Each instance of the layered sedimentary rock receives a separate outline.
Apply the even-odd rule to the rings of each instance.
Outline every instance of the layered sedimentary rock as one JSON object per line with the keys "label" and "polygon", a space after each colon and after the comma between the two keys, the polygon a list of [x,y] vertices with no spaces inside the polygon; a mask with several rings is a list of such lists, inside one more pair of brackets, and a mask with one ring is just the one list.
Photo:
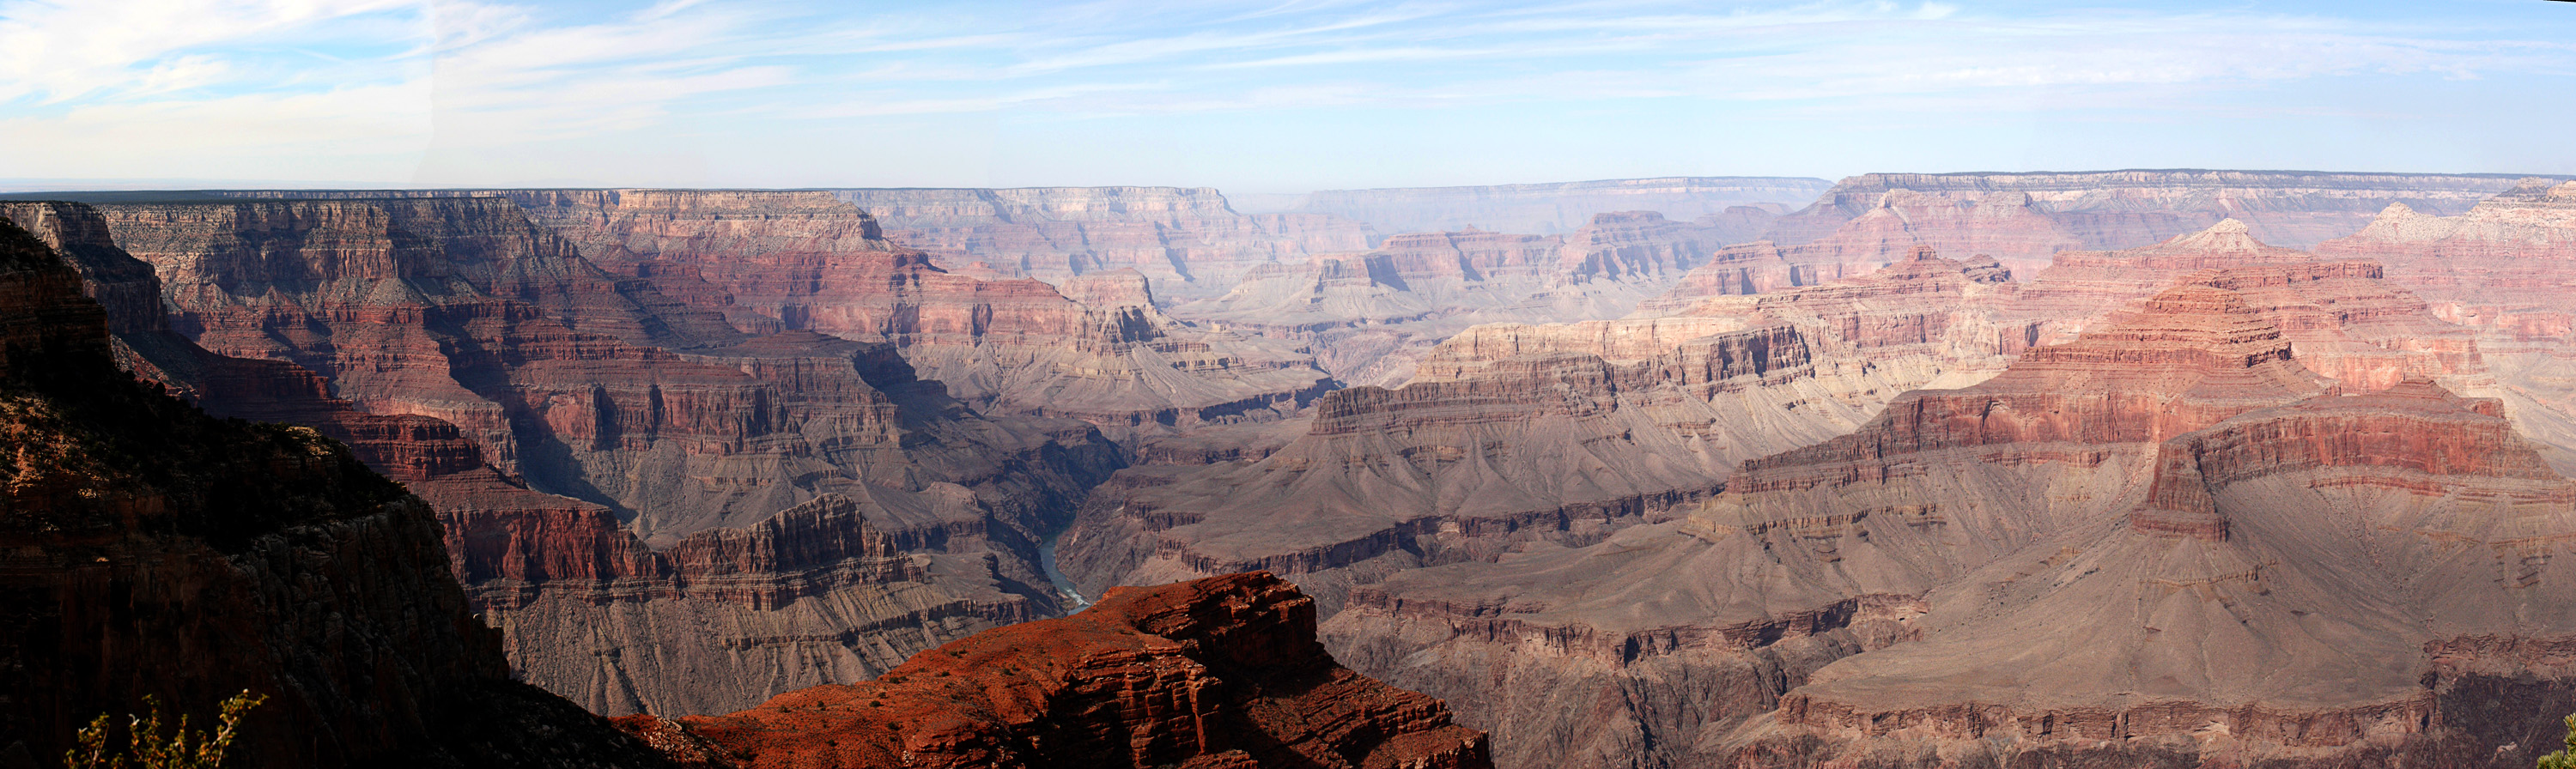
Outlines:
{"label": "layered sedimentary rock", "polygon": [[[985,627],[1053,612],[1057,597],[1038,570],[1037,544],[1081,491],[1119,463],[1115,449],[1078,421],[988,421],[915,376],[893,347],[794,331],[742,339],[710,308],[674,308],[647,282],[611,278],[495,198],[418,197],[107,207],[106,229],[184,284],[163,289],[188,327],[220,351],[310,361],[315,373],[278,361],[217,360],[197,373],[281,368],[306,389],[267,392],[267,411],[239,406],[216,377],[174,377],[213,409],[313,424],[348,440],[439,508],[474,605],[504,629],[513,661],[527,678],[603,711],[723,712],[801,685],[862,677],[914,651]],[[736,541],[777,542],[774,553],[712,566],[646,550]],[[634,339],[581,330],[626,309]],[[417,413],[425,403],[463,421],[457,426]],[[674,328],[717,328],[682,338]]]}
{"label": "layered sedimentary rock", "polygon": [[1679,221],[1728,215],[1731,208],[1774,206],[1778,211],[1807,204],[1830,187],[1823,179],[1774,177],[1672,177],[1540,184],[1318,191],[1307,195],[1294,206],[1297,211],[1335,215],[1364,223],[1382,238],[1400,233],[1452,231],[1477,228],[1493,231],[1551,234],[1575,231],[1603,212],[1651,211]]}
{"label": "layered sedimentary rock", "polygon": [[1065,542],[1061,562],[1085,588],[1260,568],[1290,576],[1332,610],[1352,588],[1399,570],[1464,559],[1486,559],[1539,540],[1586,543],[1709,495],[1746,458],[1818,441],[1858,425],[1897,391],[1938,381],[1963,384],[1983,377],[2027,344],[2031,329],[2008,327],[1995,318],[2015,286],[1991,261],[1968,265],[1925,253],[1868,279],[1763,297],[1709,315],[1536,326],[1502,323],[1474,328],[1442,344],[1402,388],[1357,387],[1324,398],[1308,434],[1260,460],[1201,468],[1130,469],[1093,494]]}
{"label": "layered sedimentary rock", "polygon": [[1289,583],[1257,572],[1155,587],[1116,589],[1079,614],[991,630],[930,650],[871,682],[799,690],[735,714],[669,720],[637,715],[620,725],[705,766],[817,769],[893,766],[950,767],[1261,767],[1470,769],[1489,766],[1483,734],[1452,725],[1441,702],[1374,681],[1338,666],[1315,639],[1315,605]]}
{"label": "layered sedimentary rock", "polygon": [[1130,268],[1150,279],[1167,298],[1185,300],[1220,295],[1255,267],[1274,262],[1303,262],[1309,255],[1361,251],[1369,245],[1358,221],[1317,213],[1240,214],[1215,189],[1154,187],[1059,187],[998,189],[847,189],[831,193],[865,210],[883,224],[892,240],[932,253],[945,264],[965,269],[977,263],[1003,277],[1031,277],[1053,282],[1088,273]]}
{"label": "layered sedimentary rock", "polygon": [[[609,270],[636,275],[669,296],[694,297],[690,305],[721,309],[741,331],[810,331],[892,345],[922,377],[943,382],[951,395],[986,413],[1071,417],[1093,422],[1119,437],[1161,434],[1205,424],[1268,419],[1303,406],[1331,385],[1309,356],[1285,343],[1200,329],[1162,315],[1147,281],[1176,285],[1128,266],[1097,264],[1046,274],[1055,285],[1031,279],[979,279],[942,270],[920,251],[889,241],[875,216],[829,193],[674,190],[526,190],[501,192]],[[1137,200],[1100,204],[1094,215],[1208,217],[1223,213],[1223,203],[1185,195],[1173,201],[1128,189]],[[1052,192],[1023,202],[1053,215],[1072,216],[1089,210]]]}
{"label": "layered sedimentary rock", "polygon": [[2494,400],[2461,399],[2420,378],[2364,396],[2327,396],[2236,417],[2162,443],[2149,491],[2124,517],[2003,561],[1943,592],[1914,624],[1924,639],[1836,662],[1784,697],[1778,713],[1729,734],[1739,766],[1924,765],[1982,761],[2249,763],[2518,766],[2554,743],[2555,716],[2576,693],[2568,668],[2533,650],[2563,645],[2576,628],[2566,567],[2548,563],[2576,534],[2576,485],[2552,471],[2506,421]]}
{"label": "layered sedimentary rock", "polygon": [[1771,292],[1793,287],[1810,286],[1869,273],[1885,265],[1904,260],[1917,249],[1930,248],[1942,253],[1990,258],[2023,277],[2048,263],[2052,254],[2078,245],[2030,207],[2028,197],[1998,196],[1991,200],[1968,201],[1897,191],[1882,196],[1876,204],[1823,237],[1792,245],[1766,240],[1729,245],[1679,279],[1667,292],[1638,304],[1637,313],[1650,316],[1683,313],[1712,298]]}
{"label": "layered sedimentary rock", "polygon": [[[1347,383],[1393,385],[1410,378],[1413,364],[1434,345],[1465,328],[1484,322],[1568,322],[1619,317],[1749,230],[1724,224],[1714,217],[1688,222],[1670,220],[1654,212],[1599,213],[1586,226],[1568,235],[1515,234],[1474,230],[1395,235],[1367,253],[1322,256],[1303,264],[1271,264],[1255,270],[1223,297],[1175,308],[1175,313],[1209,325],[1304,342],[1315,350],[1319,364]],[[1746,209],[1741,217],[1767,220],[1768,213]]]}
{"label": "layered sedimentary rock", "polygon": [[236,763],[283,766],[663,766],[645,747],[563,700],[511,681],[496,636],[476,620],[446,567],[430,508],[362,465],[346,449],[309,429],[214,419],[116,369],[108,311],[82,295],[82,276],[12,221],[0,221],[0,442],[12,448],[0,477],[0,614],[12,627],[0,647],[0,756],[61,756],[79,729],[101,714],[142,712],[147,695],[205,725],[212,703],[245,689],[271,698],[245,715],[232,755]]}
{"label": "layered sedimentary rock", "polygon": [[1769,237],[1784,244],[1801,244],[1825,236],[1850,221],[1880,207],[1892,192],[1982,206],[1991,198],[2006,205],[2026,206],[2054,224],[2056,232],[2094,250],[2116,250],[2149,245],[2231,217],[2246,222],[2262,240],[2300,249],[2357,231],[2385,206],[2399,202],[2426,211],[2459,212],[2514,184],[2511,176],[2188,170],[2128,170],[2103,172],[1996,174],[1867,174],[1844,179],[1809,206],[1776,222]]}
{"label": "layered sedimentary rock", "polygon": [[1965,389],[1908,392],[1852,433],[1746,462],[1719,493],[1675,512],[1675,520],[1627,528],[1584,548],[1541,544],[1496,559],[1409,571],[1352,591],[1347,609],[1326,624],[1327,639],[1361,670],[1459,702],[1462,721],[1494,732],[1498,758],[1506,766],[1637,766],[1724,760],[1729,731],[1764,717],[1813,671],[1835,659],[1915,638],[1927,594],[1995,561],[2027,552],[2049,537],[2115,515],[2141,494],[2159,442],[2255,409],[2295,402],[2325,390],[2325,380],[2297,364],[2281,328],[2234,290],[2185,285],[2068,344],[2030,349],[2001,374]]}
{"label": "layered sedimentary rock", "polygon": [[2576,318],[2564,301],[2566,286],[2576,282],[2576,184],[2528,178],[2465,213],[2447,218],[2405,205],[2392,205],[2362,231],[2318,246],[2319,254],[2384,263],[2390,280],[2426,298],[2441,318],[2475,329],[2498,384],[2495,391],[2524,432],[2550,446],[2554,460],[2569,468],[2570,449],[2576,449],[2576,399],[2570,399],[2569,360],[2576,360]]}

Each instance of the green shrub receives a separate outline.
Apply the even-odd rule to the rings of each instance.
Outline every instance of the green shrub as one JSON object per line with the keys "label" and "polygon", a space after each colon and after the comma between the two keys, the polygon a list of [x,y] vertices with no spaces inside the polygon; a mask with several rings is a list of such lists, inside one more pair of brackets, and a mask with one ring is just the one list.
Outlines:
{"label": "green shrub", "polygon": [[242,715],[268,699],[245,690],[220,703],[215,732],[190,731],[188,715],[180,714],[173,730],[164,735],[158,698],[144,697],[145,715],[129,715],[125,751],[117,751],[110,745],[111,717],[103,713],[76,734],[77,747],[65,753],[67,769],[219,769],[236,735]]}

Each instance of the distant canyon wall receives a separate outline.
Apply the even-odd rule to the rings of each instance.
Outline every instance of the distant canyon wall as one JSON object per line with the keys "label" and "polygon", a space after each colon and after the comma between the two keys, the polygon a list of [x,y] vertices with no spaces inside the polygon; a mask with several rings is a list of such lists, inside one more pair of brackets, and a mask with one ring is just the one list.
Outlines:
{"label": "distant canyon wall", "polygon": [[1404,233],[1466,230],[1471,227],[1490,231],[1539,234],[1569,233],[1586,225],[1597,214],[1619,211],[1653,211],[1675,220],[1697,219],[1739,206],[1793,208],[1807,204],[1833,185],[1821,179],[1790,177],[1669,177],[1556,183],[1477,186],[1328,190],[1306,194],[1291,211],[1332,215],[1364,223],[1377,239]]}

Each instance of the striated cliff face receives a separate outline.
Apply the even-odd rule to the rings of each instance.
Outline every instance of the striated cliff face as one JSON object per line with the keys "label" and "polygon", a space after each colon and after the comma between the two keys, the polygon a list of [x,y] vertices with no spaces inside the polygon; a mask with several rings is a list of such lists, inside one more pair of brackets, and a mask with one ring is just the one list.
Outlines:
{"label": "striated cliff face", "polygon": [[1918,249],[1996,260],[2003,269],[2023,274],[2047,263],[2050,254],[2075,244],[2029,208],[2027,199],[2002,199],[1980,203],[1898,191],[1882,196],[1877,205],[1813,242],[1786,245],[1768,240],[1739,243],[1724,248],[1677,280],[1667,292],[1636,305],[1638,314],[1651,316],[1684,313],[1713,298],[1772,292],[1794,287],[1811,286],[1867,274],[1889,264],[1905,261]]}
{"label": "striated cliff face", "polygon": [[[0,469],[0,613],[13,627],[0,652],[0,752],[60,756],[77,729],[100,713],[138,712],[145,695],[192,713],[245,687],[273,698],[247,716],[233,755],[247,764],[290,766],[657,766],[663,762],[596,717],[533,688],[511,682],[496,637],[475,619],[447,569],[430,508],[359,463],[345,448],[308,429],[217,420],[136,380],[115,367],[110,313],[82,295],[82,275],[13,221],[33,212],[15,207],[0,225],[0,434],[14,454]],[[120,294],[111,283],[92,289],[114,301]]]}
{"label": "striated cliff face", "polygon": [[1736,207],[1781,211],[1807,204],[1830,187],[1821,179],[1769,177],[1672,177],[1540,184],[1316,191],[1302,198],[1294,210],[1335,215],[1364,223],[1380,238],[1400,233],[1455,231],[1476,228],[1496,231],[1553,234],[1570,232],[1586,225],[1597,215],[1608,212],[1651,211],[1679,221],[1726,215]]}
{"label": "striated cliff face", "polygon": [[2233,418],[2162,443],[2150,493],[2117,524],[2079,532],[2004,562],[1938,596],[1918,622],[1925,639],[1838,661],[1786,696],[1775,718],[1732,732],[1741,764],[1757,766],[1925,765],[1964,760],[2048,760],[2254,763],[2275,760],[2352,765],[2520,766],[2553,743],[2555,714],[2576,700],[2565,670],[2529,653],[2576,628],[2562,596],[2566,577],[2546,561],[2576,527],[2565,506],[2576,486],[2549,469],[2502,417],[2500,403],[2458,398],[2425,380],[2411,380],[2376,394],[2322,397]]}
{"label": "striated cliff face", "polygon": [[1256,267],[1273,262],[1300,262],[1310,255],[1366,250],[1368,243],[1358,221],[1317,213],[1239,214],[1212,188],[1092,187],[1086,188],[946,189],[849,189],[832,193],[882,221],[891,239],[934,254],[944,263],[961,267],[980,262],[998,276],[1035,278],[1055,283],[1075,275],[1131,268],[1154,282],[1167,297],[1185,300],[1220,295]]}
{"label": "striated cliff face", "polygon": [[2569,459],[2576,446],[2576,402],[2566,397],[2570,359],[2576,359],[2576,316],[2566,309],[2563,287],[2576,278],[2576,184],[2547,179],[2527,179],[2458,216],[2443,216],[2393,204],[2360,232],[2319,245],[2319,253],[2386,264],[2388,280],[2428,299],[2439,317],[2473,329],[2498,386],[2492,391],[2472,386],[2466,392],[2499,396],[2524,433],[2546,444],[2561,468],[2576,467]]}
{"label": "striated cliff face", "polygon": [[[922,377],[943,382],[951,395],[985,412],[1083,419],[1120,438],[1163,435],[1201,425],[1266,420],[1299,408],[1331,385],[1306,354],[1285,344],[1200,329],[1161,315],[1145,274],[1130,267],[1099,265],[1048,275],[1054,286],[1031,279],[985,280],[933,267],[928,254],[888,242],[873,215],[829,193],[672,190],[503,191],[611,271],[629,272],[674,296],[703,297],[694,304],[718,306],[744,332],[785,329],[891,344]],[[1189,199],[1158,206],[1139,201],[1087,211],[1071,201],[1040,197],[1046,215],[1115,222],[1124,214],[1195,217],[1214,214]]]}
{"label": "striated cliff face", "polygon": [[1079,614],[986,631],[922,654],[871,682],[799,690],[735,714],[669,720],[637,715],[619,725],[704,766],[818,769],[889,766],[956,767],[1266,767],[1471,769],[1490,766],[1483,734],[1453,725],[1437,700],[1381,684],[1338,666],[1315,640],[1315,606],[1289,583],[1255,572],[1149,588],[1117,588]]}
{"label": "striated cliff face", "polygon": [[1995,561],[2033,550],[2051,536],[2118,513],[2140,494],[2158,443],[2250,410],[2293,402],[2325,390],[2322,380],[2296,363],[2280,328],[2234,290],[2188,285],[2165,293],[2071,343],[2027,350],[2004,372],[1968,388],[1908,392],[1849,434],[1744,462],[1722,491],[1674,512],[1670,521],[1630,527],[1586,547],[1535,546],[1494,559],[1408,571],[1353,591],[1346,609],[1326,624],[1326,641],[1360,669],[1459,702],[1462,721],[1493,730],[1499,762],[1511,766],[1644,766],[1731,760],[1728,734],[1766,719],[1806,677],[1837,659],[1913,640],[1932,593]]}
{"label": "striated cliff face", "polygon": [[1164,580],[1258,568],[1289,575],[1332,611],[1355,588],[1401,570],[1461,560],[1484,560],[1543,541],[1585,544],[1705,498],[1748,457],[1819,441],[1857,425],[1895,392],[1934,381],[1974,382],[2026,345],[2030,330],[2007,328],[1995,317],[2015,287],[1991,261],[1968,265],[1926,254],[1866,279],[1755,298],[1707,315],[1536,326],[1505,323],[1476,327],[1442,344],[1402,388],[1352,387],[1322,400],[1308,434],[1258,461],[1189,469],[1138,469],[1117,476],[1088,500],[1060,554],[1066,570],[1084,587]]}
{"label": "striated cliff face", "polygon": [[[800,331],[667,349],[580,330],[551,311],[580,316],[598,282],[552,281],[562,297],[453,278],[453,274],[605,275],[569,250],[548,252],[542,231],[514,240],[449,235],[509,229],[526,218],[479,198],[225,202],[203,206],[131,206],[88,215],[198,286],[159,292],[215,328],[199,340],[255,339],[320,368],[211,355],[178,338],[195,362],[150,371],[219,413],[308,424],[354,444],[360,457],[404,481],[439,509],[470,598],[503,632],[513,663],[525,677],[602,711],[723,712],[805,684],[857,678],[952,637],[1053,611],[1057,597],[1039,572],[1036,547],[1081,491],[1118,464],[1116,450],[1080,422],[986,420],[915,377],[891,344],[856,342]],[[790,543],[798,557],[747,561],[710,573],[666,549],[748,536]],[[483,429],[399,409],[444,403],[444,414],[486,417]],[[890,572],[878,536],[903,546],[915,566]],[[653,286],[619,279],[604,285],[650,299]],[[89,244],[102,266],[124,256],[115,244]],[[269,223],[247,240],[226,216]],[[827,500],[844,515],[799,514]],[[151,334],[120,334],[141,352]],[[525,563],[617,566],[529,569]],[[132,238],[119,229],[127,219],[143,222]]]}
{"label": "striated cliff face", "polygon": [[[1273,264],[1256,269],[1224,296],[1175,308],[1175,313],[1206,324],[1306,343],[1315,350],[1319,364],[1346,382],[1392,386],[1411,377],[1415,363],[1437,343],[1475,324],[1493,322],[1568,322],[1618,317],[1677,279],[1734,238],[1752,231],[1733,220],[1674,221],[1652,212],[1629,211],[1597,214],[1589,224],[1568,235],[1512,234],[1475,230],[1394,235],[1368,253],[1324,256],[1301,265]],[[1741,208],[1736,219],[1766,220],[1768,212]]]}
{"label": "striated cliff face", "polygon": [[1871,173],[1844,179],[1808,207],[1783,218],[1770,231],[1771,240],[1798,245],[1822,237],[1881,206],[1892,193],[1951,200],[1959,205],[2025,207],[2051,222],[2058,237],[2070,237],[2089,250],[2115,250],[2143,246],[2206,227],[2226,217],[2242,220],[2263,240],[2302,249],[2358,230],[2378,211],[2395,202],[2438,213],[2463,211],[2514,183],[2510,176],[2184,170],[2130,170],[2085,173],[1963,174]]}

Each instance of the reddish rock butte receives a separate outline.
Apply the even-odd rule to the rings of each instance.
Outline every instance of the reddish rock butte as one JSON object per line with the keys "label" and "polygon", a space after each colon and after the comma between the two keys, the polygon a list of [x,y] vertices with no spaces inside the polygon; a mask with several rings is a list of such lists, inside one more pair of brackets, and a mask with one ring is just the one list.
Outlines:
{"label": "reddish rock butte", "polygon": [[753,769],[834,769],[844,767],[1262,767],[1475,769],[1490,766],[1483,733],[1453,725],[1439,701],[1377,682],[1338,666],[1315,639],[1314,604],[1291,585],[1266,573],[1247,573],[1146,588],[1118,588],[1075,616],[997,628],[922,653],[872,682],[792,691],[752,709],[721,716],[680,718],[626,717],[618,724],[705,766]]}

